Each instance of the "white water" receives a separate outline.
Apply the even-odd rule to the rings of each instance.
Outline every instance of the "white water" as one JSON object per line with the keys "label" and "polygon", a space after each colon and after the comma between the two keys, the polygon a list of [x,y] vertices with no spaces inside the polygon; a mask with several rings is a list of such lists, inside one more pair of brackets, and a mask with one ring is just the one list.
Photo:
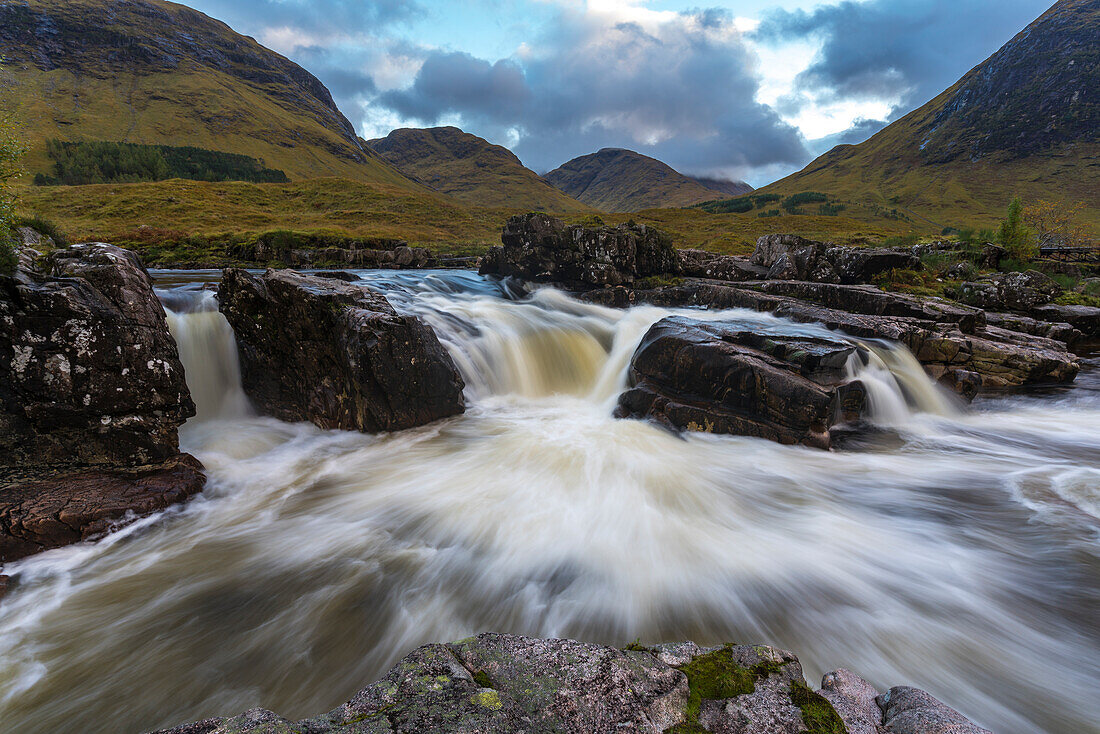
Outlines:
{"label": "white water", "polygon": [[[297,718],[330,709],[380,674],[417,644],[492,630],[610,642],[674,640],[769,642],[797,651],[812,682],[829,668],[849,666],[883,687],[904,683],[922,686],[998,732],[1087,732],[1100,718],[1100,635],[1095,624],[1100,610],[1100,395],[1092,372],[1072,391],[1039,398],[992,401],[962,413],[907,364],[905,354],[875,346],[859,375],[869,386],[875,418],[901,432],[901,445],[861,453],[825,452],[745,438],[691,434],[679,437],[644,423],[610,418],[634,346],[665,309],[642,307],[623,312],[582,304],[549,289],[518,301],[471,274],[367,274],[398,308],[429,319],[457,360],[469,385],[467,415],[399,434],[369,437],[240,413],[231,378],[232,349],[218,315],[208,310],[172,318],[200,410],[180,438],[209,468],[210,482],[201,498],[102,541],[43,554],[13,566],[19,587],[0,603],[0,732],[134,732],[261,705]],[[691,312],[695,317],[735,319],[755,328],[809,334],[822,332],[760,314]]]}

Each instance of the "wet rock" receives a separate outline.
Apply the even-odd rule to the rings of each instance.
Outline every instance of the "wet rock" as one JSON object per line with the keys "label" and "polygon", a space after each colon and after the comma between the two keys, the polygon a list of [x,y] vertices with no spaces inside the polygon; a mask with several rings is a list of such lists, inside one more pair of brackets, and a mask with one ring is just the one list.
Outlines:
{"label": "wet rock", "polygon": [[356,282],[360,280],[359,276],[353,273],[344,271],[318,271],[313,273],[314,276],[324,278],[328,278],[348,282]]}
{"label": "wet rock", "polygon": [[202,491],[205,480],[202,465],[191,455],[181,454],[150,466],[89,470],[0,484],[0,562],[10,562],[38,552],[100,537],[133,521],[181,502]]}
{"label": "wet rock", "polygon": [[480,273],[515,277],[523,280],[558,283],[568,288],[579,290],[633,283],[636,278],[677,272],[679,265],[678,255],[667,236],[653,228],[632,223],[611,227],[586,228],[580,225],[567,225],[559,219],[543,214],[529,214],[510,218],[504,228],[501,239],[503,246],[492,249],[482,260]]}
{"label": "wet rock", "polygon": [[0,474],[14,470],[24,472],[95,466],[132,466],[152,464],[178,455],[178,426],[195,413],[176,346],[149,276],[134,253],[104,244],[90,244],[53,252],[41,270],[20,268],[13,278],[0,278]]}
{"label": "wet rock", "polygon": [[718,322],[701,322],[682,317],[668,317],[653,325],[640,344],[631,361],[631,388],[621,395],[616,416],[652,419],[676,429],[755,436],[787,444],[802,444],[822,448],[830,446],[829,429],[834,423],[857,418],[863,409],[863,387],[857,382],[847,382],[845,367],[856,348],[845,342],[815,338],[766,335]]}
{"label": "wet rock", "polygon": [[974,724],[961,714],[924,691],[909,687],[894,687],[876,700],[883,712],[883,724],[891,734],[992,734],[989,731]]}
{"label": "wet rock", "polygon": [[1036,307],[1049,302],[1064,291],[1053,279],[1037,271],[1030,270],[1022,273],[1015,272],[998,274],[986,281],[963,283],[958,289],[954,297],[963,303],[985,309],[1027,312]]}
{"label": "wet rock", "polygon": [[1092,339],[1100,338],[1100,308],[1087,306],[1073,305],[1045,305],[1033,309],[1031,313],[1035,317],[1046,321],[1067,323],[1081,332],[1086,337]]}
{"label": "wet rock", "polygon": [[463,382],[449,354],[443,348],[431,327],[412,316],[399,316],[383,296],[360,285],[288,271],[268,271],[260,277],[239,269],[225,270],[219,290],[220,308],[235,331],[239,349],[244,390],[261,411],[289,421],[308,420],[321,427],[371,432],[407,429],[464,412]]}
{"label": "wet rock", "polygon": [[[1060,342],[1071,349],[1075,346],[1084,338],[1084,334],[1070,323],[1036,319],[1016,314],[986,312],[986,320],[988,325],[1020,333],[1041,337]],[[1051,319],[1057,318],[1059,314],[1055,312],[1048,312]],[[1058,309],[1063,307],[1054,306],[1049,308]],[[1100,309],[1096,310],[1100,316]]]}

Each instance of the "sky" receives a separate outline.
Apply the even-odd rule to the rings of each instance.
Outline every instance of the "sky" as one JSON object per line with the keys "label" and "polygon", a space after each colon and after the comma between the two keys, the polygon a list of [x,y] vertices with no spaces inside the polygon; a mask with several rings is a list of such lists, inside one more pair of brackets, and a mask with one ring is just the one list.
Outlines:
{"label": "sky", "polygon": [[338,105],[364,138],[382,137],[394,128],[453,125],[511,149],[529,167],[542,174],[573,158],[606,147],[629,148],[658,158],[684,173],[740,179],[759,187],[797,170],[836,144],[861,142],[892,121],[932,99],[1048,9],[1052,0],[495,0],[183,0],[307,68],[329,87]]}

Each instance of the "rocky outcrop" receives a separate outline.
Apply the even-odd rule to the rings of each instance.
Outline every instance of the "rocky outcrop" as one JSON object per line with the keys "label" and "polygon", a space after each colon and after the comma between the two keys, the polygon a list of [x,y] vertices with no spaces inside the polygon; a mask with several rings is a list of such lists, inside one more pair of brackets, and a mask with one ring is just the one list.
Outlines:
{"label": "rocky outcrop", "polygon": [[201,466],[179,452],[177,428],[195,412],[185,380],[182,364],[148,274],[133,253],[106,244],[89,244],[53,252],[38,270],[25,262],[12,277],[0,277],[0,560],[7,561],[34,551],[95,536],[128,513],[139,517],[202,490]]}
{"label": "rocky outcrop", "polygon": [[[621,307],[645,302],[672,307],[702,307],[716,309],[743,308],[767,312],[802,323],[817,323],[857,338],[891,340],[905,345],[925,367],[932,377],[952,385],[971,385],[970,373],[979,375],[985,389],[1011,388],[1026,385],[1070,382],[1076,377],[1081,365],[1064,343],[988,326],[970,310],[941,303],[924,302],[931,310],[924,317],[888,314],[903,312],[912,308],[908,297],[900,296],[898,304],[885,308],[877,296],[868,301],[863,289],[840,288],[828,291],[838,300],[845,294],[853,294],[852,301],[836,300],[838,308],[828,308],[809,301],[745,287],[709,282],[690,282],[646,291],[607,289],[586,294],[586,300]],[[805,293],[812,293],[823,284],[794,284]],[[898,294],[882,294],[883,298],[890,299]]]}
{"label": "rocky outcrop", "polygon": [[1032,315],[1045,321],[1062,322],[1067,323],[1081,332],[1087,339],[1100,339],[1100,308],[1096,307],[1075,305],[1044,305],[1032,310]]}
{"label": "rocky outcrop", "polygon": [[1061,286],[1047,275],[1033,270],[1023,272],[1014,272],[998,274],[987,280],[962,284],[953,296],[962,303],[986,309],[1012,311],[1025,313],[1052,300],[1063,292]]}
{"label": "rocky outcrop", "polygon": [[235,332],[239,350],[243,387],[257,409],[287,421],[310,421],[321,427],[374,432],[410,428],[464,412],[463,382],[451,358],[430,327],[414,317],[398,315],[383,296],[357,284],[287,271],[270,270],[260,277],[239,269],[225,270],[218,294],[220,308]]}
{"label": "rocky outcrop", "polygon": [[776,280],[793,280],[848,284],[867,283],[875,277],[895,269],[920,269],[921,260],[908,249],[834,247],[827,243],[809,240],[795,235],[776,234],[759,238],[749,262],[768,269],[766,278]]}
{"label": "rocky outcrop", "polygon": [[8,562],[46,550],[100,537],[138,517],[143,517],[181,502],[202,491],[205,480],[202,465],[191,455],[178,454],[171,458],[153,465],[102,470],[89,470],[34,479],[0,487],[0,562]]}
{"label": "rocky outcrop", "polygon": [[615,227],[586,228],[580,225],[568,225],[556,218],[537,213],[513,217],[506,223],[501,237],[503,245],[492,249],[483,259],[480,273],[516,277],[524,280],[559,284],[567,288],[580,290],[633,283],[637,278],[676,272],[679,260],[669,237],[646,225],[626,224]]}
{"label": "rocky outcrop", "polygon": [[830,447],[829,428],[836,423],[860,418],[865,395],[861,384],[850,381],[845,368],[857,348],[845,341],[818,338],[770,335],[744,329],[728,323],[696,321],[682,317],[668,317],[651,327],[631,360],[631,388],[621,395],[616,416],[652,419],[676,429],[761,437],[787,444],[803,444],[820,448]]}
{"label": "rocky outcrop", "polygon": [[240,261],[259,264],[280,263],[287,266],[305,268],[322,264],[346,265],[359,268],[406,269],[417,269],[435,265],[435,259],[427,248],[411,247],[403,240],[380,238],[359,239],[329,237],[323,234],[309,235],[295,235],[292,239],[277,232],[257,238],[254,242],[229,248],[229,254]]}
{"label": "rocky outcrop", "polygon": [[740,281],[761,280],[767,276],[768,268],[753,263],[743,258],[718,254],[696,249],[684,249],[678,251],[679,259],[678,274],[689,277],[736,282]]}
{"label": "rocky outcrop", "polygon": [[729,645],[705,648],[689,642],[620,649],[568,640],[543,640],[511,635],[484,634],[455,643],[424,645],[395,665],[383,679],[365,688],[340,707],[314,718],[293,722],[259,708],[231,718],[214,718],[157,733],[162,734],[256,734],[276,732],[360,732],[378,734],[414,732],[505,734],[555,732],[566,734],[610,734],[614,732],[704,732],[748,734],[847,733],[851,734],[924,733],[990,734],[921,690],[896,687],[880,697],[869,683],[843,669],[826,675],[820,692],[807,685],[799,661],[792,653],[764,645]]}

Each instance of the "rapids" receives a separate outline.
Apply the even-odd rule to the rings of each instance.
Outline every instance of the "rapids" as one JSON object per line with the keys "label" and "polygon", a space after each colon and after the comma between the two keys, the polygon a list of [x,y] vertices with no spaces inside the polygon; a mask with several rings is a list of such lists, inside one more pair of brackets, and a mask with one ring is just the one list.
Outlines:
{"label": "rapids", "polygon": [[240,388],[234,340],[203,284],[217,273],[161,274],[162,295],[200,414],[181,430],[181,444],[206,464],[210,478],[204,495],[100,541],[48,552],[9,566],[16,588],[0,602],[0,732],[138,732],[263,705],[293,719],[320,713],[344,701],[417,645],[492,630],[623,644],[672,640],[767,642],[798,653],[811,683],[836,666],[854,669],[881,688],[907,683],[924,688],[998,734],[1094,731],[1100,710],[1100,364],[1091,361],[1073,388],[982,400],[966,410],[932,384],[904,349],[873,343],[848,368],[868,384],[874,418],[899,436],[863,452],[827,452],[738,437],[669,433],[647,423],[610,418],[632,354],[650,324],[669,313],[733,320],[778,333],[823,333],[819,328],[748,311],[676,311],[646,306],[620,311],[585,304],[551,288],[528,291],[467,272],[362,272],[400,310],[431,322],[468,382],[466,415],[399,434],[372,436],[286,423],[252,414]]}

